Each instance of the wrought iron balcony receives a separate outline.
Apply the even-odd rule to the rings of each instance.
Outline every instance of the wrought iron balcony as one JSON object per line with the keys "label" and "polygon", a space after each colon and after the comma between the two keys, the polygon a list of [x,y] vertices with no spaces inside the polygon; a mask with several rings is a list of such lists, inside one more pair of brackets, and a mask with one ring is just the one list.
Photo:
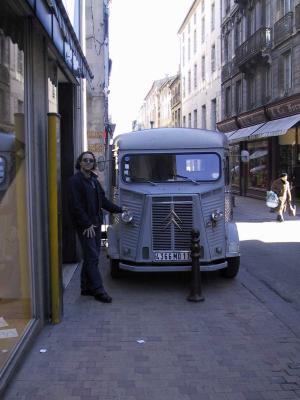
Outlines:
{"label": "wrought iron balcony", "polygon": [[233,60],[229,62],[222,67],[221,78],[222,82],[223,82],[230,78],[239,72],[239,71],[236,65],[235,59],[233,59]]}
{"label": "wrought iron balcony", "polygon": [[240,67],[252,58],[256,56],[262,55],[263,51],[271,47],[272,46],[271,33],[271,28],[263,27],[258,30],[240,46],[236,50],[235,58],[238,67]]}
{"label": "wrought iron balcony", "polygon": [[276,45],[285,40],[292,35],[293,31],[293,12],[288,12],[288,13],[274,24],[274,44]]}

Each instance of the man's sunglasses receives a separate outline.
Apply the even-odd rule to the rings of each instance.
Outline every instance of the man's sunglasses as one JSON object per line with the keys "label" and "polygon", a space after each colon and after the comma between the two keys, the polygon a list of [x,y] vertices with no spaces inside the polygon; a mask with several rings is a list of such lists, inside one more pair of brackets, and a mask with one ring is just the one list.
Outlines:
{"label": "man's sunglasses", "polygon": [[83,158],[82,161],[86,163],[94,163],[94,160],[90,158]]}

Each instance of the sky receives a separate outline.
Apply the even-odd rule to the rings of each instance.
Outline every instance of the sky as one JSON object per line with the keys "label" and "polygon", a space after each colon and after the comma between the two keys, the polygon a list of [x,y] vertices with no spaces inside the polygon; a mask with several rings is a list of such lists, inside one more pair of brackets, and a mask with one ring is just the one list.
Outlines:
{"label": "sky", "polygon": [[154,81],[163,78],[167,75],[172,76],[178,72],[180,60],[179,51],[179,41],[177,33],[189,10],[194,0],[112,0],[110,4],[110,57],[112,61],[112,69],[110,79],[109,111],[112,121],[116,124],[115,135],[131,131],[132,121],[136,119],[141,106]]}

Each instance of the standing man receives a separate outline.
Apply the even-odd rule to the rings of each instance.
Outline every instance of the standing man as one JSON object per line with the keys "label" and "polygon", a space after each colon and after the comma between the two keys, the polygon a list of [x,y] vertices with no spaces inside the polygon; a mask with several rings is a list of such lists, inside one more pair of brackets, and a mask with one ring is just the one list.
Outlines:
{"label": "standing man", "polygon": [[98,265],[101,245],[101,225],[103,221],[103,215],[102,208],[113,213],[122,213],[123,209],[109,201],[105,196],[105,194],[96,176],[93,171],[96,167],[96,160],[93,152],[85,151],[78,158],[75,167],[78,171],[75,175],[70,178],[69,185],[69,201],[70,213],[75,227],[81,243],[83,254],[83,261],[81,273],[81,295],[86,296],[94,296],[95,300],[106,303],[110,303],[112,299],[104,289],[102,278]]}
{"label": "standing man", "polygon": [[290,206],[291,200],[291,194],[290,185],[288,181],[288,177],[287,173],[282,173],[279,178],[275,180],[272,184],[271,189],[272,190],[277,194],[279,201],[279,203],[278,207],[274,210],[278,213],[277,217],[277,221],[282,222],[284,221],[283,214],[286,209],[287,206]]}

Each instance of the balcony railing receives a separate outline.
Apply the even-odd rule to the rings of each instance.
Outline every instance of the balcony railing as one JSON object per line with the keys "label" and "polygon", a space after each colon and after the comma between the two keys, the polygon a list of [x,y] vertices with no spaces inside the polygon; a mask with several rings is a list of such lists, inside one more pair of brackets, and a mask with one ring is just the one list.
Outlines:
{"label": "balcony railing", "polygon": [[271,38],[271,28],[263,27],[258,30],[240,46],[236,50],[236,62],[239,67],[249,60],[253,57],[259,54],[266,49],[271,47],[272,43]]}
{"label": "balcony railing", "polygon": [[274,41],[275,45],[276,45],[285,40],[293,33],[293,12],[288,12],[284,17],[277,21],[274,25]]}
{"label": "balcony railing", "polygon": [[221,78],[222,82],[223,82],[230,78],[239,72],[237,67],[236,64],[235,59],[233,59],[233,60],[229,62],[222,67]]}

